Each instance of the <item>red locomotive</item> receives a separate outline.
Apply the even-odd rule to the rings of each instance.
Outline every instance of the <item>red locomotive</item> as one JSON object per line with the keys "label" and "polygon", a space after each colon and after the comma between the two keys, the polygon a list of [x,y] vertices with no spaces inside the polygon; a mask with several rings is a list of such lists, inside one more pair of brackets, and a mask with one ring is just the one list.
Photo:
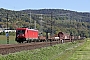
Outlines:
{"label": "red locomotive", "polygon": [[23,43],[25,41],[30,42],[32,40],[37,40],[38,38],[38,30],[25,28],[17,28],[16,31],[16,39],[15,40],[20,43]]}

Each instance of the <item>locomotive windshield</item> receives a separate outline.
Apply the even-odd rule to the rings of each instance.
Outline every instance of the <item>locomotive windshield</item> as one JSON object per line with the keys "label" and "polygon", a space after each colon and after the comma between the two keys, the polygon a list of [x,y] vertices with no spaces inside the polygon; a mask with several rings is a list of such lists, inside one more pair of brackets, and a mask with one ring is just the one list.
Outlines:
{"label": "locomotive windshield", "polygon": [[17,30],[17,34],[24,34],[25,32],[25,30]]}

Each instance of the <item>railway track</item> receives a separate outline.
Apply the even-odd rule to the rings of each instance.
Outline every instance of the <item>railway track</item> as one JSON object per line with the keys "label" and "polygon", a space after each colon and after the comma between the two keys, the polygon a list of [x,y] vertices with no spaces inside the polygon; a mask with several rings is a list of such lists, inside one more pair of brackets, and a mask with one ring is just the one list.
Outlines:
{"label": "railway track", "polygon": [[[10,44],[0,45],[0,54],[5,55],[6,54],[18,52],[25,50],[30,50],[39,48],[44,47],[51,46],[56,44],[60,44],[62,42],[60,41],[50,41],[48,42],[36,42],[28,43],[16,44]],[[70,40],[69,40],[65,42],[70,42]]]}

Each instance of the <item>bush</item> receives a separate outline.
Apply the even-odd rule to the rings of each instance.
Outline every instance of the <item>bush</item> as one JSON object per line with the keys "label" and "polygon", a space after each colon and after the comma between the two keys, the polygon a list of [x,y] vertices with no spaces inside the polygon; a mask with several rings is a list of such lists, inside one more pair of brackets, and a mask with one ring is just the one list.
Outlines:
{"label": "bush", "polygon": [[[9,32],[9,35],[14,36],[15,36],[15,32]],[[5,32],[1,32],[0,35],[6,35],[6,33]]]}
{"label": "bush", "polygon": [[0,35],[5,35],[5,32],[1,32]]}

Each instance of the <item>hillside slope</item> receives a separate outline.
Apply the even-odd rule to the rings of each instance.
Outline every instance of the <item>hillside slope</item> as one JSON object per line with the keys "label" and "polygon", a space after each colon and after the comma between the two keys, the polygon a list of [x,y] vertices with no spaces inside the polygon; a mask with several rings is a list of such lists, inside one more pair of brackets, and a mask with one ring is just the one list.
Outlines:
{"label": "hillside slope", "polygon": [[[45,35],[45,33],[48,29],[49,34],[51,31],[52,30],[53,34],[57,34],[60,30],[61,31],[68,33],[72,33],[74,35],[78,35],[86,37],[90,37],[90,23],[89,25],[90,19],[90,13],[88,12],[79,12],[67,10],[61,9],[45,9],[33,10],[31,9],[18,11],[14,11],[1,8],[0,11],[0,28],[5,28],[7,27],[6,23],[7,25],[7,16],[9,20],[8,23],[10,29],[15,29],[19,27],[26,27],[33,28],[35,27],[34,24],[35,26],[34,22],[36,22],[36,27],[38,30],[43,32],[43,35]],[[7,15],[8,12],[8,17]],[[52,28],[51,27],[52,25]]]}

